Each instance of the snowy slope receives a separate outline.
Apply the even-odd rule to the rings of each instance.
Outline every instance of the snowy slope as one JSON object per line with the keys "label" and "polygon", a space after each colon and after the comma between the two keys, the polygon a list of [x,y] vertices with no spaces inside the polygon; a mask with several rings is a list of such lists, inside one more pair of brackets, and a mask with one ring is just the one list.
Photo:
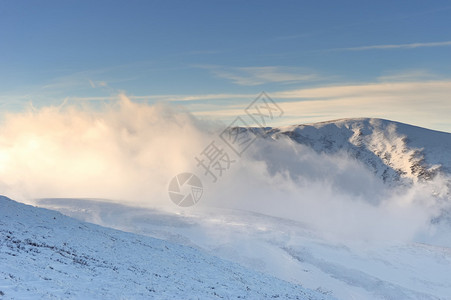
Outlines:
{"label": "snowy slope", "polygon": [[80,219],[112,227],[203,249],[217,256],[240,263],[245,266],[309,288],[342,299],[451,299],[451,248],[429,245],[424,243],[408,242],[374,244],[363,241],[359,242],[335,241],[326,239],[303,223],[240,210],[228,210],[215,208],[191,210],[181,214],[173,214],[152,209],[132,207],[99,200],[79,199],[42,199],[38,204],[51,208]]}
{"label": "snowy slope", "polygon": [[390,183],[404,179],[412,180],[429,179],[440,172],[451,174],[451,134],[418,127],[387,120],[370,118],[360,118],[356,119],[345,119],[311,124],[299,125],[277,128],[266,128],[263,132],[259,129],[248,129],[265,136],[276,139],[283,135],[287,136],[296,142],[310,147],[319,152],[328,153],[345,152],[366,164],[377,176]]}
{"label": "snowy slope", "polygon": [[156,239],[118,231],[74,220],[59,213],[18,203],[0,196],[0,294],[2,299],[53,299],[57,298],[88,299],[255,299],[281,298],[286,299],[329,299],[330,297],[272,277],[248,270],[235,264],[219,259],[192,248]]}

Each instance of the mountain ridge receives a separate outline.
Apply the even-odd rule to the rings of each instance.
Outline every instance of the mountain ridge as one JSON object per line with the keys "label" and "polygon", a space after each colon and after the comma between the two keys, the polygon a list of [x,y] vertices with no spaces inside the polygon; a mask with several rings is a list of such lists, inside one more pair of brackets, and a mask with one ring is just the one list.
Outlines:
{"label": "mountain ridge", "polygon": [[382,118],[368,117],[357,117],[353,118],[342,118],[334,119],[323,121],[307,123],[295,124],[288,125],[286,126],[280,126],[275,128],[282,128],[294,126],[309,125],[313,125],[318,124],[316,125],[331,123],[348,122],[359,121],[363,121],[378,120],[383,122],[392,123],[403,125],[423,130],[431,131],[434,132],[450,134],[450,133],[445,131],[433,129],[416,125],[409,123]]}
{"label": "mountain ridge", "polygon": [[264,138],[278,139],[285,136],[297,143],[311,148],[317,152],[331,154],[341,152],[345,152],[350,156],[362,162],[380,178],[385,182],[392,183],[404,183],[434,179],[438,174],[451,175],[451,157],[447,153],[451,147],[451,134],[389,120],[374,118],[347,118],[320,122],[279,127],[259,128],[242,128]]}

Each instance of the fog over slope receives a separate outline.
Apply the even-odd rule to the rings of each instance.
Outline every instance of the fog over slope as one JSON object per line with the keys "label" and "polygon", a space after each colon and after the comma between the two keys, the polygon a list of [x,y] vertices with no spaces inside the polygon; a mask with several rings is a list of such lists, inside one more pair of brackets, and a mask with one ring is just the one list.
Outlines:
{"label": "fog over slope", "polygon": [[333,298],[272,277],[248,270],[235,264],[222,260],[195,249],[147,237],[122,232],[74,220],[58,213],[17,203],[0,195],[0,298],[5,299],[35,299],[39,298],[76,299],[209,299],[217,298],[270,299],[283,297],[285,299],[331,299]]}

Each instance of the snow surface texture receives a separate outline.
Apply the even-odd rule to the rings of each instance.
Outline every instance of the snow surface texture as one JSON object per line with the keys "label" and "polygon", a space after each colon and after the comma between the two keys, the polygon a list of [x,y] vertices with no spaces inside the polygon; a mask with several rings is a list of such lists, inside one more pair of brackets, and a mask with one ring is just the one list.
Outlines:
{"label": "snow surface texture", "polygon": [[55,212],[18,203],[0,195],[0,294],[2,299],[52,299],[56,298],[73,299],[275,299],[332,299],[331,297],[301,287],[242,267],[206,254],[199,250],[152,238],[106,228],[72,219]]}
{"label": "snow surface texture", "polygon": [[305,224],[281,218],[238,210],[205,209],[175,215],[149,209],[130,207],[99,200],[77,199],[42,199],[40,205],[55,209],[77,218],[132,232],[168,240],[180,244],[203,249],[214,255],[237,262],[252,269],[270,274],[277,277],[341,299],[451,299],[451,248],[436,246],[413,242],[405,243],[376,243],[337,241],[322,238],[320,234]]}

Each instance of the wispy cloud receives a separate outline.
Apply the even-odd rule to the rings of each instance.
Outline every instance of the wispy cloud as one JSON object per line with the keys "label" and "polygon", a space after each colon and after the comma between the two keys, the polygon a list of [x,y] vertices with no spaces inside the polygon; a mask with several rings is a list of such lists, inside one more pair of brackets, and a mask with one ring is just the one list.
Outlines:
{"label": "wispy cloud", "polygon": [[430,72],[426,70],[405,70],[407,71],[395,72],[387,72],[387,73],[383,75],[378,77],[377,79],[382,82],[387,82],[414,81],[437,80],[439,76]]}
{"label": "wispy cloud", "polygon": [[[394,82],[385,82],[360,85],[348,85],[324,87],[320,88],[289,91],[271,94],[274,98],[282,100],[281,106],[286,112],[286,122],[291,118],[291,123],[299,123],[307,119],[308,122],[321,121],[340,118],[371,117],[390,119],[425,127],[451,132],[451,121],[448,116],[451,111],[451,80],[438,81]],[[291,99],[283,103],[283,99]]]}
{"label": "wispy cloud", "polygon": [[[451,121],[448,116],[451,111],[451,80],[437,80],[433,75],[423,71],[413,71],[404,73],[395,73],[381,77],[376,81],[364,84],[344,84],[321,86],[314,88],[292,89],[284,89],[277,91],[268,91],[268,93],[285,111],[284,118],[280,119],[274,126],[322,121],[341,118],[370,117],[386,118],[429,128],[451,132]],[[219,119],[229,123],[237,116],[245,116],[244,108],[257,96],[258,92],[246,94],[232,93],[204,94],[190,94],[130,95],[129,98],[135,101],[141,101],[150,103],[161,102],[177,102],[195,115],[212,119]],[[83,101],[114,101],[118,99],[114,94],[108,96],[88,97],[67,97],[67,103]]]}
{"label": "wispy cloud", "polygon": [[426,47],[436,47],[451,46],[451,41],[444,41],[440,42],[419,43],[397,44],[393,44],[377,45],[361,46],[357,47],[339,48],[333,49],[331,50],[338,51],[358,51],[375,50],[379,50],[402,49],[410,49]]}
{"label": "wispy cloud", "polygon": [[40,87],[41,90],[45,90],[55,92],[62,91],[89,90],[89,88],[108,88],[108,83],[104,80],[92,79],[98,77],[103,77],[99,71],[82,71],[58,77],[51,80],[45,85]]}
{"label": "wispy cloud", "polygon": [[92,88],[96,88],[96,87],[95,83],[91,80],[90,79],[88,80],[90,85],[91,85]]}
{"label": "wispy cloud", "polygon": [[[448,116],[451,111],[451,80],[437,80],[433,81],[385,82],[377,82],[365,84],[325,86],[316,88],[289,90],[268,93],[272,98],[277,101],[285,112],[284,117],[272,125],[283,125],[316,122],[344,118],[367,117],[385,118],[443,131],[451,132],[451,121]],[[216,105],[212,102],[206,107],[198,106],[192,111],[197,115],[211,118],[216,117],[230,121],[232,116],[243,115],[243,108],[246,103],[240,106],[235,104],[228,106]],[[248,101],[253,100],[250,96]]]}
{"label": "wispy cloud", "polygon": [[[128,98],[132,100],[142,101],[157,102],[197,102],[195,101],[207,102],[215,100],[247,99],[251,99],[256,96],[253,94],[223,94],[219,93],[217,94],[172,94],[150,95],[127,95]],[[111,95],[109,96],[85,97],[68,97],[68,101],[113,101],[117,100],[117,95]]]}
{"label": "wispy cloud", "polygon": [[231,81],[235,84],[245,86],[255,86],[270,83],[280,83],[285,84],[306,81],[318,80],[320,78],[316,73],[307,71],[299,68],[293,68],[277,66],[249,67],[235,67],[213,66],[207,65],[209,66],[197,66],[197,67],[209,70],[213,74],[218,77],[226,79]]}
{"label": "wispy cloud", "polygon": [[314,34],[312,33],[303,33],[301,34],[285,35],[276,37],[275,40],[291,40],[303,38],[312,36]]}
{"label": "wispy cloud", "polygon": [[217,50],[194,50],[181,54],[192,55],[208,55],[219,54],[223,51]]}
{"label": "wispy cloud", "polygon": [[94,83],[94,81],[90,79],[88,80],[91,87],[94,88],[103,87],[107,87],[107,83],[104,81],[95,81]]}

